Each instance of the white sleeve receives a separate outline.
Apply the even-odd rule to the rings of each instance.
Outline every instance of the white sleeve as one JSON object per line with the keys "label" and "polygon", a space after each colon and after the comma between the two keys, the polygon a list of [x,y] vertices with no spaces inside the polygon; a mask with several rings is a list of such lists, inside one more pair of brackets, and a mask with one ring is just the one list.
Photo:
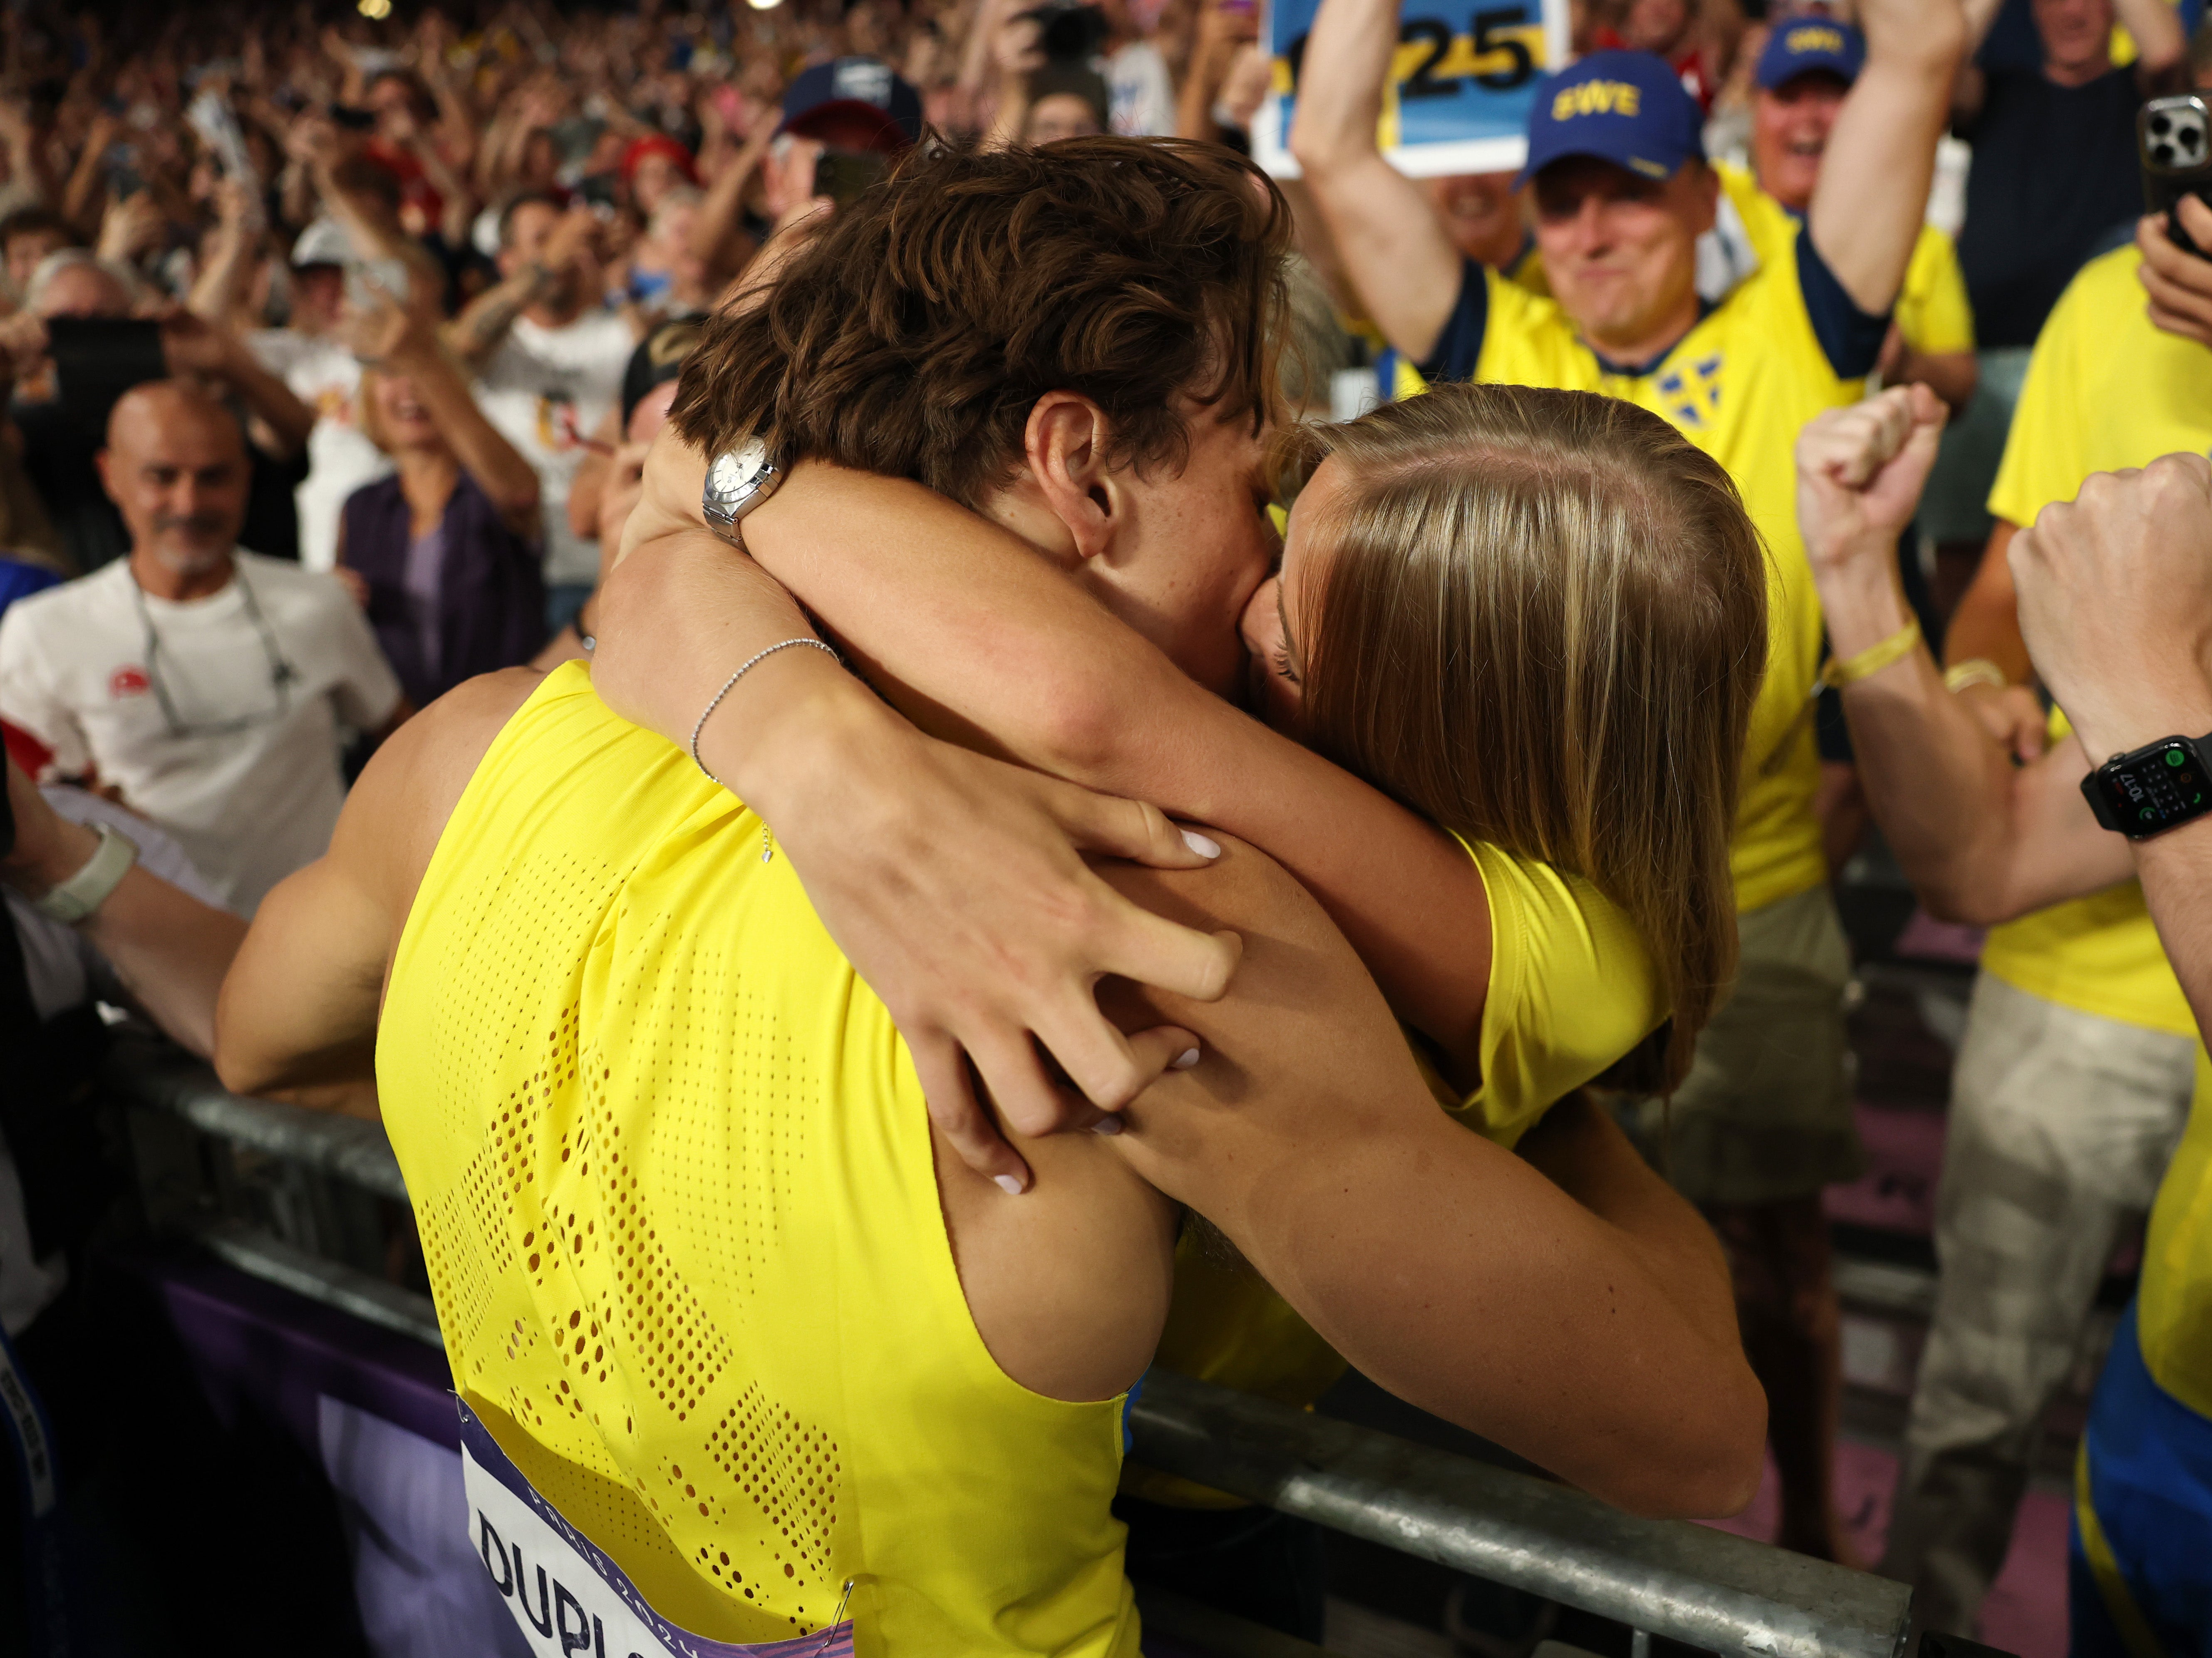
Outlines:
{"label": "white sleeve", "polygon": [[62,698],[57,677],[40,647],[39,618],[47,607],[27,608],[20,602],[0,619],[0,715],[30,733],[53,752],[58,769],[75,774],[90,768],[92,758],[88,739],[75,714]]}
{"label": "white sleeve", "polygon": [[286,379],[301,355],[300,337],[289,329],[264,329],[252,331],[244,337],[249,351],[264,371],[280,379]]}
{"label": "white sleeve", "polygon": [[147,871],[211,908],[225,907],[182,848],[162,829],[149,820],[106,799],[70,786],[41,789],[42,795],[59,817],[81,824],[104,823],[128,836],[139,850],[138,861]]}
{"label": "white sleeve", "polygon": [[331,582],[329,636],[337,674],[331,692],[340,720],[364,732],[380,730],[395,712],[402,695],[400,684],[381,651],[366,616],[343,589]]}

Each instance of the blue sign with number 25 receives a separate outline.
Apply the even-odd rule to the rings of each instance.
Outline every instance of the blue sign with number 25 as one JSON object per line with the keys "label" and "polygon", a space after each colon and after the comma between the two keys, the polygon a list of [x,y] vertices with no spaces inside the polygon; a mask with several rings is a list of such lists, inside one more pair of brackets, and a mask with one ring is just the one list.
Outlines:
{"label": "blue sign with number 25", "polygon": [[[1395,167],[1411,176],[1518,170],[1525,157],[1527,121],[1538,84],[1545,74],[1567,60],[1568,0],[1405,0],[1411,11],[1400,19],[1399,40],[1386,88],[1378,143]],[[1274,85],[1254,124],[1255,157],[1279,177],[1297,175],[1286,142],[1304,54],[1320,0],[1269,0],[1264,37],[1274,59]]]}

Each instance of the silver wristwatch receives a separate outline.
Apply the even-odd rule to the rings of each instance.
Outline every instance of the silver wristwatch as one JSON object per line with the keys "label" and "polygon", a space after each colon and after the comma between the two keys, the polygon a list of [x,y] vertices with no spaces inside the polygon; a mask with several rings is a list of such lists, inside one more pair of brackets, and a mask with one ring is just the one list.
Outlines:
{"label": "silver wristwatch", "polygon": [[782,481],[784,471],[771,457],[764,440],[753,437],[715,459],[708,468],[702,495],[702,513],[708,525],[732,544],[742,544],[738,528],[740,520],[765,501]]}
{"label": "silver wristwatch", "polygon": [[43,915],[66,925],[73,925],[93,914],[113,891],[139,857],[137,843],[104,823],[90,824],[99,837],[99,844],[90,858],[74,874],[33,902],[33,907]]}

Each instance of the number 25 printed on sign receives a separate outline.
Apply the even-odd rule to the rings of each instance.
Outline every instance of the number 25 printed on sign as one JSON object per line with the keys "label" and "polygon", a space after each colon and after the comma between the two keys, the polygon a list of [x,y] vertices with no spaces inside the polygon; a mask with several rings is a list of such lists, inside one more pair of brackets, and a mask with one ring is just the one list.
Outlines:
{"label": "number 25 printed on sign", "polygon": [[[1518,170],[1525,158],[1527,122],[1537,88],[1546,73],[1565,63],[1568,46],[1568,0],[1459,0],[1440,8],[1431,0],[1405,0],[1417,12],[1401,17],[1377,142],[1399,171],[1416,177]],[[1273,92],[1254,123],[1254,155],[1269,173],[1290,178],[1297,173],[1286,144],[1304,56],[1320,0],[1269,0],[1265,38],[1275,60]]]}

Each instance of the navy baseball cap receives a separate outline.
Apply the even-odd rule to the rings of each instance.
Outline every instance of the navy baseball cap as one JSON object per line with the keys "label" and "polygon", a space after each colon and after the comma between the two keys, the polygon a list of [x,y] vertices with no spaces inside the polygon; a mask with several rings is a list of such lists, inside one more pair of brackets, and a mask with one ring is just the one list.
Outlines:
{"label": "navy baseball cap", "polygon": [[1754,79],[1759,88],[1771,91],[1802,74],[1826,71],[1848,84],[1855,81],[1864,64],[1865,48],[1863,34],[1850,24],[1823,18],[1806,17],[1772,28],[1757,64]]}
{"label": "navy baseball cap", "polygon": [[859,119],[875,129],[870,148],[887,152],[902,150],[920,140],[923,118],[921,99],[915,88],[878,59],[862,57],[847,57],[807,68],[795,78],[785,94],[778,132],[819,137],[823,129]]}
{"label": "navy baseball cap", "polygon": [[1529,120],[1528,156],[1516,188],[1554,160],[1585,155],[1602,159],[1656,180],[1671,177],[1686,161],[1705,159],[1700,107],[1665,61],[1649,52],[1606,50],[1590,53],[1548,78],[1539,91]]}

